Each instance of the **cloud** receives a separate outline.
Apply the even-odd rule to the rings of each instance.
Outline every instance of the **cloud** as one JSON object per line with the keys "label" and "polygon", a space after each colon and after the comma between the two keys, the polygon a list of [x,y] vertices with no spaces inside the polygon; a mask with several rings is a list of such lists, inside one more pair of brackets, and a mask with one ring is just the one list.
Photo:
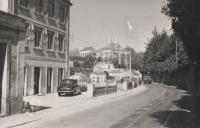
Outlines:
{"label": "cloud", "polygon": [[128,19],[126,20],[128,28],[131,32],[133,30],[133,26],[130,20]]}

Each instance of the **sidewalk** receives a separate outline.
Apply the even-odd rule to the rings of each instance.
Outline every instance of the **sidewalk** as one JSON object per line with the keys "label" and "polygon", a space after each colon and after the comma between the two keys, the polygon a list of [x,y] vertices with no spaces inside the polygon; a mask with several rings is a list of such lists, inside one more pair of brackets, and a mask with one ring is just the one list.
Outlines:
{"label": "sidewalk", "polygon": [[23,100],[29,101],[32,100],[32,102],[36,104],[33,105],[39,105],[48,108],[41,111],[36,112],[32,113],[19,114],[2,118],[0,118],[0,128],[10,128],[14,127],[33,122],[41,120],[50,120],[57,117],[62,117],[63,115],[63,110],[67,110],[67,114],[65,111],[65,114],[69,115],[77,113],[103,104],[111,102],[111,101],[119,99],[129,95],[136,95],[143,92],[147,90],[147,86],[141,86],[137,88],[127,91],[128,92],[123,91],[119,91],[116,93],[111,94],[92,98],[87,98],[86,93],[81,93],[83,94],[78,96],[64,97],[58,97],[57,94],[49,94],[45,96],[33,96],[27,97]]}

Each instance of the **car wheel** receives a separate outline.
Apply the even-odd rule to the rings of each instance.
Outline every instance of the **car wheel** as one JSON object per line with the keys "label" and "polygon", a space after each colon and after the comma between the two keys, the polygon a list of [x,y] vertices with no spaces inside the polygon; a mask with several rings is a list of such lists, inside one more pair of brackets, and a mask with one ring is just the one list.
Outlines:
{"label": "car wheel", "polygon": [[76,91],[74,91],[73,93],[74,97],[76,95]]}
{"label": "car wheel", "polygon": [[61,96],[62,93],[58,93],[58,96]]}
{"label": "car wheel", "polygon": [[78,95],[82,94],[81,93],[81,90],[79,88]]}

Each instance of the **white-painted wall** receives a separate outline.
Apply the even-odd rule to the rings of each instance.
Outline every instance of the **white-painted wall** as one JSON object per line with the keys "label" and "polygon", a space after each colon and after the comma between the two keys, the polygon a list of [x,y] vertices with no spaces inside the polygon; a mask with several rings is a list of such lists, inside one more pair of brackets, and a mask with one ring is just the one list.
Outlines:
{"label": "white-painted wall", "polygon": [[0,10],[4,12],[8,12],[8,0],[0,0]]}
{"label": "white-painted wall", "polygon": [[94,72],[98,72],[107,71],[109,72],[115,69],[113,64],[111,63],[99,63],[95,65],[93,69]]}
{"label": "white-painted wall", "polygon": [[96,86],[105,86],[106,78],[106,74],[102,75],[104,74],[101,75],[92,73],[93,74],[90,74],[91,83],[95,85]]}

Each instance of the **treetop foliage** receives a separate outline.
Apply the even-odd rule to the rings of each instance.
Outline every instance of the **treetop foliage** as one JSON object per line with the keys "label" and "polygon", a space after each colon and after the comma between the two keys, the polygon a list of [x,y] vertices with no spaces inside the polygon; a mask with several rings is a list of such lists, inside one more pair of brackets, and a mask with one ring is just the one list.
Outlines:
{"label": "treetop foliage", "polygon": [[200,9],[200,0],[166,0],[166,4],[165,5],[162,9],[162,11],[165,15],[169,16],[172,20],[172,29],[173,29],[175,34],[183,41],[184,46],[186,50],[190,60],[194,63],[198,63],[196,64],[200,65],[200,51],[199,53],[200,45],[200,13],[199,15]]}
{"label": "treetop foliage", "polygon": [[[172,71],[177,68],[176,65],[176,44],[177,38],[174,34],[170,35],[168,35],[166,31],[161,32],[163,33],[158,33],[156,29],[153,32],[153,36],[148,42],[146,50],[144,54],[143,65],[144,70],[149,71]],[[183,67],[187,65],[188,63],[188,59],[183,46],[182,42],[178,41],[180,42],[177,42],[178,48],[177,52],[178,54],[178,67]]]}

